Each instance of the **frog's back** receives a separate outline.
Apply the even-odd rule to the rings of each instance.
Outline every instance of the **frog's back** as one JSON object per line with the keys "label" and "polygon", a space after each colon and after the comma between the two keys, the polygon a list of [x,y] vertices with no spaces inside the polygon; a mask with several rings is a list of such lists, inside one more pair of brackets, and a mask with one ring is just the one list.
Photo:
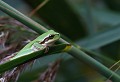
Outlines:
{"label": "frog's back", "polygon": [[29,43],[23,48],[19,51],[17,55],[21,54],[21,52],[22,54],[24,50],[29,49],[30,49],[32,45],[36,42],[40,42],[43,41],[46,36],[50,36],[48,35],[51,34],[57,33],[55,31],[51,30],[47,31],[49,32],[44,33],[38,37],[34,40]]}

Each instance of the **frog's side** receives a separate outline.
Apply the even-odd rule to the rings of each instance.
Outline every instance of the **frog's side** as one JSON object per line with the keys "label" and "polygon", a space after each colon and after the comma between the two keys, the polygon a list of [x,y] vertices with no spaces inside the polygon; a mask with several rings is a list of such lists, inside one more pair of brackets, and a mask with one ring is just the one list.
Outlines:
{"label": "frog's side", "polygon": [[15,58],[27,55],[30,53],[35,53],[33,52],[41,50],[46,49],[45,52],[47,51],[49,46],[51,46],[60,38],[60,34],[52,30],[49,31],[41,35],[34,40],[27,44],[23,49],[18,52],[18,54],[13,58]]}

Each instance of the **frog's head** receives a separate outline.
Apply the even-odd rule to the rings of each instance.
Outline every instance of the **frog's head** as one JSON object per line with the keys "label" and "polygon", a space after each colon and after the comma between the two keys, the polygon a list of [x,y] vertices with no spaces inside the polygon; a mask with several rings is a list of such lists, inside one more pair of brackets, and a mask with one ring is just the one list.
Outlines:
{"label": "frog's head", "polygon": [[41,43],[42,44],[52,45],[54,43],[58,40],[59,40],[60,36],[60,34],[52,30],[51,30],[47,32],[47,35]]}

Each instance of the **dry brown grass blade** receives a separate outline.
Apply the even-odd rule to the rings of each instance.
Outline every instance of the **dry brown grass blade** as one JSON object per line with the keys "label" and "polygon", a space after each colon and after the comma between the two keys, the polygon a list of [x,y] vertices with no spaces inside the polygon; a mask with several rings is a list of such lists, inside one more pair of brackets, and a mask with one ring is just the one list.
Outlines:
{"label": "dry brown grass blade", "polygon": [[0,23],[0,27],[3,27],[5,25],[1,24]]}
{"label": "dry brown grass blade", "polygon": [[60,65],[60,63],[62,59],[59,59],[57,60],[49,66],[47,70],[44,70],[46,71],[42,73],[39,78],[35,81],[33,82],[54,82],[56,75],[57,72]]}
{"label": "dry brown grass blade", "polygon": [[31,12],[29,15],[30,17],[34,15],[37,11],[45,5],[46,5],[46,2],[47,4],[49,0],[45,0],[41,3],[33,10]]}
{"label": "dry brown grass blade", "polygon": [[8,30],[7,32],[1,32],[0,37],[0,45],[4,46],[2,47],[5,48],[5,44],[9,34]]}
{"label": "dry brown grass blade", "polygon": [[[120,63],[120,59],[119,61],[113,64],[109,69],[112,69],[113,67],[118,66],[116,65]],[[112,75],[105,81],[108,82],[113,82],[109,79],[114,75]],[[116,72],[120,69],[120,66],[119,66],[113,71]]]}
{"label": "dry brown grass blade", "polygon": [[[11,58],[15,56],[17,54],[11,54],[18,51],[29,41],[25,42],[24,41],[24,40],[33,39],[31,38],[29,37],[31,36],[26,36],[30,34],[24,33],[27,32],[29,29],[28,30],[24,32],[24,28],[25,29],[27,29],[27,27],[21,23],[13,19],[6,17],[0,17],[0,64],[1,64],[7,61]],[[0,76],[0,82],[16,82],[18,78],[20,73],[27,67],[25,66],[27,66],[33,61],[29,62],[14,68],[14,69],[7,71],[1,75]],[[20,34],[21,39],[19,41],[19,38],[16,38],[18,37],[14,35],[19,35],[19,32],[23,32],[23,34]],[[25,27],[23,28],[21,30],[21,27]],[[30,30],[28,33],[30,32],[32,33]],[[22,36],[24,37],[21,37]]]}
{"label": "dry brown grass blade", "polygon": [[21,65],[17,67],[16,67],[13,69],[4,73],[0,79],[0,82],[17,82],[18,79],[20,74],[26,66],[24,63],[23,65]]}
{"label": "dry brown grass blade", "polygon": [[[11,49],[12,49],[13,46],[9,45],[11,46],[9,46],[5,48],[0,50],[0,54],[4,54],[3,53],[8,51]],[[0,57],[0,59],[1,59],[1,58]]]}
{"label": "dry brown grass blade", "polygon": [[17,54],[15,53],[12,54],[4,58],[0,61],[0,65],[1,64],[9,60],[11,59],[9,58],[12,58]]}

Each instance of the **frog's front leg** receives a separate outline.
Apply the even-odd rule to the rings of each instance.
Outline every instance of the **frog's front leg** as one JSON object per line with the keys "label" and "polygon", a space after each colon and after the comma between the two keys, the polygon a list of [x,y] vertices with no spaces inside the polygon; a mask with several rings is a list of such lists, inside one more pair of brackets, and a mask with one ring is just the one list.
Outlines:
{"label": "frog's front leg", "polygon": [[46,48],[46,46],[44,46],[41,44],[37,42],[35,42],[31,47],[31,48],[33,51],[37,51],[42,50]]}

